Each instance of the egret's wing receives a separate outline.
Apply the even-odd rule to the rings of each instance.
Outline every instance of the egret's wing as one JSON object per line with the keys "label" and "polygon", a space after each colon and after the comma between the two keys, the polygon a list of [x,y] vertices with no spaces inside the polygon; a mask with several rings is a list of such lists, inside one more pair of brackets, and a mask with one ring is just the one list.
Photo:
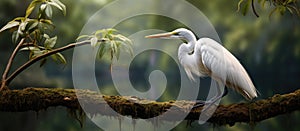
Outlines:
{"label": "egret's wing", "polygon": [[210,71],[209,75],[214,79],[218,81],[220,81],[224,83],[229,87],[234,89],[243,95],[245,98],[250,99],[257,97],[257,93],[255,88],[251,80],[246,71],[236,58],[226,49],[221,45],[217,42],[209,38],[202,38],[197,41],[197,43],[195,47],[195,53],[198,53],[198,55],[201,55],[201,60],[203,65]]}

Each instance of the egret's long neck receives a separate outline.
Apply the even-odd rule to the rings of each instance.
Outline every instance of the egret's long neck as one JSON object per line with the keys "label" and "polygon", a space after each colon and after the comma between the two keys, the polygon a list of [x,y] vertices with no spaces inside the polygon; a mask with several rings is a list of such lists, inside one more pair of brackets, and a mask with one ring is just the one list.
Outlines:
{"label": "egret's long neck", "polygon": [[194,50],[195,45],[196,43],[196,39],[195,35],[191,33],[191,34],[186,35],[185,37],[187,41],[188,46],[187,44],[189,51],[193,52]]}

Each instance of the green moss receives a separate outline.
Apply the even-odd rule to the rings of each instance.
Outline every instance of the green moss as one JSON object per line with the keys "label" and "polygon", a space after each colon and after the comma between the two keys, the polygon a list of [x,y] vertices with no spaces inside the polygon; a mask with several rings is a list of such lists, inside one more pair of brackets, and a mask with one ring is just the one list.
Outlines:
{"label": "green moss", "polygon": [[[111,96],[101,95],[96,92],[87,90],[80,90],[56,88],[28,88],[21,90],[7,90],[0,92],[0,110],[5,111],[16,112],[32,110],[38,112],[41,110],[45,110],[49,107],[63,106],[66,107],[70,115],[79,122],[82,127],[86,116],[78,101],[79,97],[84,107],[92,106],[94,108],[87,108],[90,110],[85,110],[89,115],[93,116],[97,114],[113,117],[119,117],[106,111],[108,105],[117,112],[122,115],[134,118],[146,119],[158,116],[167,111],[172,107],[176,109],[172,112],[174,115],[182,113],[189,113],[186,119],[190,121],[188,123],[198,119],[202,109],[202,107],[192,109],[190,113],[189,110],[193,103],[189,101],[178,101],[158,102],[139,98],[132,96]],[[208,121],[217,125],[223,125],[227,124],[232,126],[237,122],[245,122],[254,125],[258,122],[268,118],[296,110],[300,110],[300,90],[299,90],[292,93],[283,95],[275,95],[272,97],[264,100],[260,100],[249,103],[242,103],[227,105],[219,105],[216,111]],[[176,121],[176,117],[169,121]]]}

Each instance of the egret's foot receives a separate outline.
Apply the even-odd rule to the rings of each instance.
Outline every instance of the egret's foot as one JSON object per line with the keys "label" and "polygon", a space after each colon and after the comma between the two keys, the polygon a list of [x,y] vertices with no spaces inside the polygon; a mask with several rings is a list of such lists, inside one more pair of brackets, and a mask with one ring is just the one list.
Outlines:
{"label": "egret's foot", "polygon": [[196,101],[193,107],[192,108],[192,109],[203,106],[205,105],[206,101],[200,100],[196,100]]}
{"label": "egret's foot", "polygon": [[214,106],[218,106],[215,104],[216,103],[210,100],[208,101],[197,100],[195,104],[192,109],[200,107],[204,107],[206,104],[206,108],[208,108],[214,105]]}

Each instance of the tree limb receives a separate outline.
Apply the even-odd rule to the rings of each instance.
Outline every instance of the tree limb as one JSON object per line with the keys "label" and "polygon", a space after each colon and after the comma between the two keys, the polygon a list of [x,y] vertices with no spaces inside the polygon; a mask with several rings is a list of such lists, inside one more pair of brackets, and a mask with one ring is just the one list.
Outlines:
{"label": "tree limb", "polygon": [[7,82],[6,84],[8,85],[11,81],[12,80],[19,74],[33,64],[38,61],[49,56],[57,53],[60,52],[67,50],[71,48],[75,48],[73,47],[78,46],[89,44],[90,44],[90,41],[81,41],[83,42],[73,43],[69,44],[63,47],[55,49],[44,54],[38,56],[34,58],[33,58],[25,63],[11,74],[6,80]]}
{"label": "tree limb", "polygon": [[33,58],[25,63],[17,69],[6,79],[7,85],[20,73],[36,62],[51,55],[73,48],[76,46],[80,46],[90,44],[90,41],[89,40],[85,40],[85,41],[74,43],[69,44],[65,46],[55,49],[52,50],[46,53]]}
{"label": "tree limb", "polygon": [[[15,70],[7,79],[4,79],[2,80],[6,82],[4,86],[5,86],[9,85],[12,80],[19,74],[30,66],[38,61],[54,54],[62,52],[69,49],[73,48],[77,46],[81,46],[91,44],[91,41],[89,40],[86,40],[78,42],[68,44],[68,45],[58,48],[52,50],[48,52],[33,58],[28,61]],[[106,40],[102,39],[99,39],[98,42],[103,42]],[[0,90],[1,92],[1,88]]]}
{"label": "tree limb", "polygon": [[256,17],[260,17],[259,16],[255,9],[254,0],[252,0],[251,3],[252,10]]}
{"label": "tree limb", "polygon": [[[179,101],[185,104],[179,105],[174,104],[174,101],[163,102],[159,102],[140,99],[136,97],[126,96],[111,96],[101,95],[95,92],[87,90],[62,89],[60,88],[27,88],[22,90],[7,90],[0,92],[0,111],[15,112],[20,112],[32,110],[35,111],[44,110],[50,107],[62,106],[72,110],[82,110],[77,98],[80,98],[84,100],[84,106],[93,106],[92,110],[88,110],[87,113],[92,114],[99,114],[109,116],[115,116],[107,111],[107,104],[117,112],[120,114],[137,118],[144,119],[154,117],[159,115],[170,109],[171,106],[176,107],[176,111],[172,112],[176,116],[171,119],[164,119],[168,121],[176,121],[178,113],[187,113],[186,106],[191,106],[192,102],[188,101]],[[259,122],[266,119],[295,111],[300,110],[300,89],[288,94],[280,95],[277,94],[270,98],[256,101],[249,103],[239,103],[227,105],[219,105],[215,112],[208,121],[208,122],[219,125],[225,125],[227,124],[231,126],[238,122],[251,123]],[[185,120],[198,120],[202,107],[194,109],[190,111]],[[103,97],[105,101],[101,100]],[[141,103],[140,101],[147,101]]]}
{"label": "tree limb", "polygon": [[25,38],[22,38],[19,43],[14,50],[8,61],[8,63],[6,67],[2,76],[2,80],[0,90],[1,90],[6,87],[6,78],[9,72],[14,59],[21,46],[22,46],[25,40]]}

